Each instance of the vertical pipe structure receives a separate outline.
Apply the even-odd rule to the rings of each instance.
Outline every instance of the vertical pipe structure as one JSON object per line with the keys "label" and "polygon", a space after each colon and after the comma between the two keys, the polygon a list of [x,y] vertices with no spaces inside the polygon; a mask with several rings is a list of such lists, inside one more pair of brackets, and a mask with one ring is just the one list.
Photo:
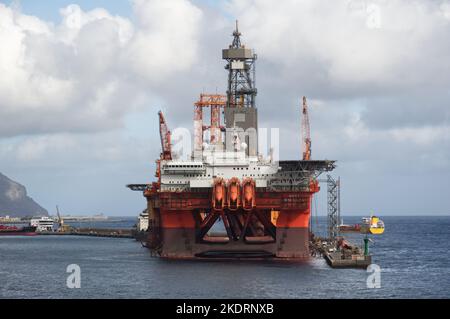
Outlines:
{"label": "vertical pipe structure", "polygon": [[220,144],[221,140],[220,121],[220,106],[216,104],[212,104],[211,107],[211,119],[210,136],[211,144],[214,145]]}
{"label": "vertical pipe structure", "polygon": [[[339,225],[341,222],[341,182],[340,177],[338,177],[337,184],[337,199],[338,203],[337,208],[337,218]],[[340,231],[340,227],[338,226],[336,229],[336,235],[339,236],[341,235]]]}
{"label": "vertical pipe structure", "polygon": [[[210,144],[215,146],[220,145],[222,141],[221,126],[221,118],[220,114],[221,110],[226,104],[226,96],[217,94],[201,94],[199,101],[195,103],[194,127],[195,135],[194,149],[196,154],[202,153],[203,136],[203,132],[209,129],[210,135]],[[208,107],[210,108],[211,115],[210,126],[203,126],[203,109]]]}
{"label": "vertical pipe structure", "polygon": [[198,103],[196,103],[194,107],[194,157],[197,161],[202,159],[203,149],[203,115],[202,106]]}

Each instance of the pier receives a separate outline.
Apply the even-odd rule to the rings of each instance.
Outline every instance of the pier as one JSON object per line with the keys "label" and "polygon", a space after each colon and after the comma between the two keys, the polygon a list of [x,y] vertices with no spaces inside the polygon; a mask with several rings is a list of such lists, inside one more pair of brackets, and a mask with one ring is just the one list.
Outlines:
{"label": "pier", "polygon": [[328,252],[323,255],[328,264],[333,268],[367,268],[371,263],[371,255],[367,256],[359,254],[346,257],[344,253],[338,252]]}
{"label": "pier", "polygon": [[72,228],[66,231],[60,232],[41,232],[37,234],[42,235],[52,236],[50,235],[59,236],[63,235],[66,236],[81,236],[98,237],[121,238],[134,238],[133,234],[131,229],[116,229],[94,228]]}
{"label": "pier", "polygon": [[345,240],[341,239],[345,244],[339,244],[336,242],[318,238],[310,243],[311,255],[316,257],[320,256],[324,258],[329,266],[333,268],[367,268],[372,262],[372,256],[368,254],[368,251],[363,251],[357,246]]}

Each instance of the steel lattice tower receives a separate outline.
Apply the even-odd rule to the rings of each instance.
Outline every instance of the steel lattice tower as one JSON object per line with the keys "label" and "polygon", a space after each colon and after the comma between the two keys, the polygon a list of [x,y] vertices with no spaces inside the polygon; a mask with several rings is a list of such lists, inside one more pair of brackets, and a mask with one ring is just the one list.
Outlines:
{"label": "steel lattice tower", "polygon": [[253,50],[247,48],[241,44],[240,34],[238,27],[238,23],[236,20],[236,28],[233,34],[233,41],[229,48],[223,50],[223,59],[227,61],[226,69],[228,70],[227,103],[227,107],[255,107],[255,99],[257,94],[257,90],[255,86],[255,62],[257,58],[256,54],[253,53]]}
{"label": "steel lattice tower", "polygon": [[228,72],[227,103],[224,112],[226,128],[226,150],[231,152],[235,149],[233,141],[236,134],[239,134],[239,140],[245,144],[245,152],[247,156],[258,156],[257,109],[255,105],[255,99],[257,94],[257,90],[255,86],[255,62],[257,58],[253,51],[241,43],[241,34],[238,28],[238,23],[236,20],[236,28],[233,34],[233,42],[228,48],[222,51],[223,59],[227,61],[225,68]]}
{"label": "steel lattice tower", "polygon": [[335,241],[339,234],[340,210],[340,179],[334,180],[331,175],[327,175],[327,191],[328,213],[328,236],[330,240]]}

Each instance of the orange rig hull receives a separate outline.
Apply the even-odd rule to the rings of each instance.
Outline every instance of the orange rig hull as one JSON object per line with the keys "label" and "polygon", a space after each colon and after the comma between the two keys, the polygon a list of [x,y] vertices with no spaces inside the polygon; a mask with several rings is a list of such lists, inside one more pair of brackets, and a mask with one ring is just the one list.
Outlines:
{"label": "orange rig hull", "polygon": [[[150,223],[146,246],[151,249],[154,254],[163,258],[174,259],[202,259],[206,258],[227,259],[259,259],[304,260],[309,258],[309,228],[311,201],[312,195],[320,189],[316,183],[309,191],[271,191],[257,192],[253,207],[244,206],[242,202],[234,205],[231,210],[225,205],[213,206],[211,202],[213,188],[208,192],[160,192],[155,190],[147,189],[143,194],[147,198]],[[221,232],[214,229],[213,224],[221,225]]]}

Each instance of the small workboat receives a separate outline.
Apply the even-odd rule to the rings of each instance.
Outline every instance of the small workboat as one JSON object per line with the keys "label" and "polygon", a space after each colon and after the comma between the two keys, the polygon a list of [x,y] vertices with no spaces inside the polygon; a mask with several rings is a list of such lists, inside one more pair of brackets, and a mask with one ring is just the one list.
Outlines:
{"label": "small workboat", "polygon": [[370,216],[372,217],[367,217],[363,218],[363,222],[361,226],[361,233],[368,234],[372,234],[376,235],[383,234],[385,230],[385,225],[384,223],[379,217],[375,216]]}

